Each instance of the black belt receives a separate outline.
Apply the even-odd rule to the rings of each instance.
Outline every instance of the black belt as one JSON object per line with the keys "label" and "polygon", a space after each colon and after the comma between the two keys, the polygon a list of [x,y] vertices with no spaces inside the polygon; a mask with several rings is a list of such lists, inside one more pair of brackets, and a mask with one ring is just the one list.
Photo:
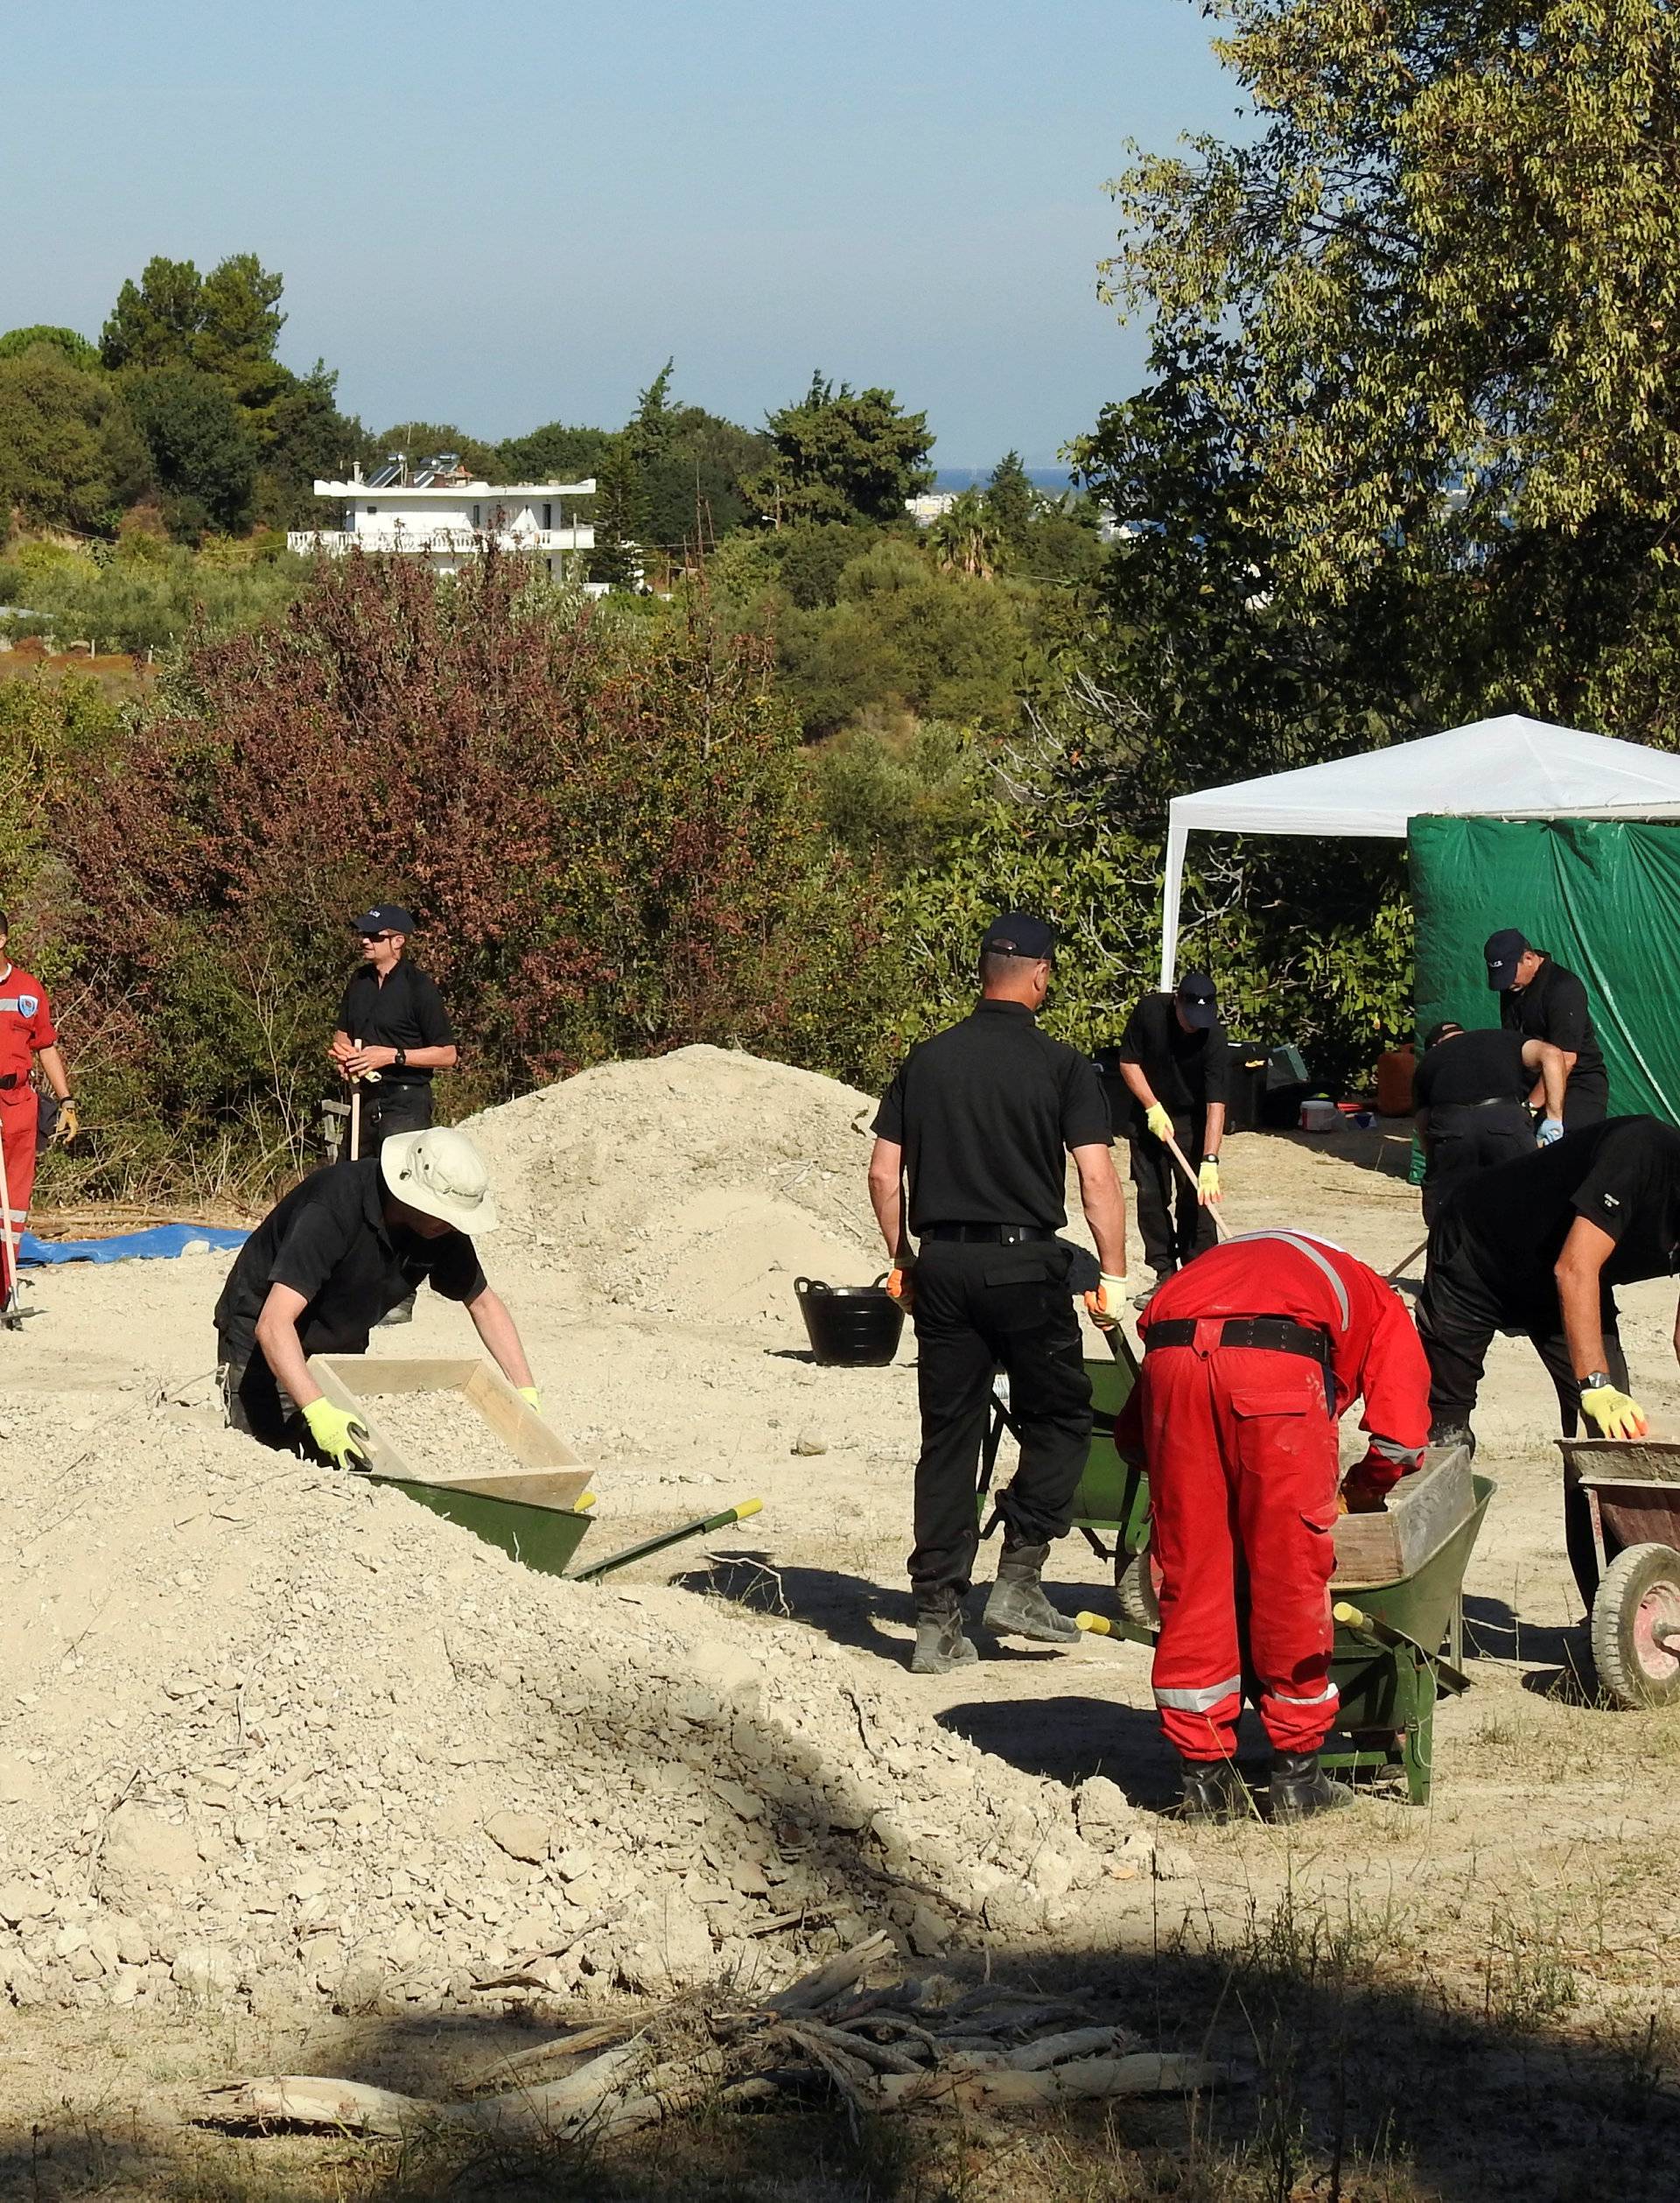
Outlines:
{"label": "black belt", "polygon": [[1056,1235],[1034,1226],[1019,1224],[938,1223],[920,1226],[916,1236],[922,1240],[948,1241],[986,1244],[1054,1243]]}
{"label": "black belt", "polygon": [[[1333,1359],[1333,1343],[1326,1332],[1278,1315],[1228,1319],[1222,1321],[1218,1343],[1221,1346],[1257,1348],[1302,1356],[1327,1366]],[[1145,1353],[1162,1347],[1194,1344],[1198,1326],[1196,1319],[1160,1321],[1147,1324],[1143,1330]]]}

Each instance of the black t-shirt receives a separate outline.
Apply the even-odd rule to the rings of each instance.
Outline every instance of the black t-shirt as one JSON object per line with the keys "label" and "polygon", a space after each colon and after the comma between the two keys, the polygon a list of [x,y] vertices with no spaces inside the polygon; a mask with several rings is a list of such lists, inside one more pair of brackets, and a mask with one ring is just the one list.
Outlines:
{"label": "black t-shirt", "polygon": [[306,1299],[298,1328],[304,1352],[365,1352],[372,1327],[426,1280],[448,1299],[470,1302],[487,1284],[469,1237],[455,1230],[430,1238],[387,1223],[380,1161],[374,1158],[331,1165],[316,1171],[283,1199],[246,1240],[218,1300],[214,1320],[228,1359],[244,1362],[255,1350],[255,1326],[272,1284],[287,1285]]}
{"label": "black t-shirt", "polygon": [[1054,1232],[1065,1223],[1065,1154],[1074,1147],[1110,1142],[1110,1112],[1096,1073],[1087,1057],[1042,1033],[1025,1005],[984,999],[969,1018],[912,1049],[882,1101],[872,1127],[879,1137],[904,1147],[909,1188],[909,1227],[914,1233],[934,1223],[1015,1224]]}
{"label": "black t-shirt", "polygon": [[1527,987],[1504,990],[1501,1002],[1502,1027],[1526,1037],[1541,1040],[1576,1056],[1577,1061],[1570,1074],[1571,1083],[1607,1087],[1607,1074],[1592,1023],[1585,986],[1579,979],[1542,952],[1544,960]]}
{"label": "black t-shirt", "polygon": [[[436,982],[402,957],[382,984],[372,965],[364,965],[352,976],[345,990],[339,1014],[338,1028],[356,1041],[373,1045],[406,1048],[453,1045],[456,1038]],[[401,1070],[388,1069],[381,1072],[382,1081],[400,1084],[431,1081],[431,1069],[406,1065]]]}
{"label": "black t-shirt", "polygon": [[1495,1102],[1524,1102],[1538,1075],[1522,1065],[1523,1034],[1511,1029],[1480,1029],[1449,1037],[1425,1052],[1414,1072],[1413,1105],[1418,1110]]}
{"label": "black t-shirt", "polygon": [[[1156,991],[1142,997],[1132,1011],[1116,1052],[1116,1062],[1139,1066],[1157,1099],[1175,1119],[1205,1111],[1208,1104],[1229,1101],[1229,1047],[1222,1024],[1186,1032],[1177,1015],[1174,996]],[[1142,1128],[1145,1112],[1128,1092],[1133,1128]],[[1194,1135],[1199,1142],[1202,1129],[1198,1124]]]}
{"label": "black t-shirt", "polygon": [[1607,1286],[1670,1275],[1680,1256],[1680,1133],[1646,1115],[1616,1118],[1572,1133],[1546,1149],[1480,1173],[1466,1185],[1448,1207],[1447,1217],[1474,1245],[1478,1270],[1513,1312],[1550,1303],[1555,1292],[1552,1271],[1576,1218],[1586,1217],[1617,1242],[1600,1275]]}

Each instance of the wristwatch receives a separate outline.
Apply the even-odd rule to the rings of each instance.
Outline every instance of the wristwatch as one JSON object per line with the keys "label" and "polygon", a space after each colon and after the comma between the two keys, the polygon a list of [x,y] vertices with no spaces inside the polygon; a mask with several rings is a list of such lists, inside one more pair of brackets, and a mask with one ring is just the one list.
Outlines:
{"label": "wristwatch", "polygon": [[406,1049],[399,1046],[395,1051],[393,1068],[399,1070],[406,1068],[407,1061]]}
{"label": "wristwatch", "polygon": [[1589,1372],[1578,1380],[1578,1392],[1584,1393],[1589,1391],[1611,1387],[1614,1380],[1610,1373],[1605,1371]]}

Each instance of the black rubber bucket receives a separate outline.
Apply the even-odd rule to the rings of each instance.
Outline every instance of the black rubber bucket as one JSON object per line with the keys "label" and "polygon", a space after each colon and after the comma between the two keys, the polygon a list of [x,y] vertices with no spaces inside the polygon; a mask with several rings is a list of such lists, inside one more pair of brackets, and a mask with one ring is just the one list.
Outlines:
{"label": "black rubber bucket", "polygon": [[816,1364],[827,1366],[882,1366],[892,1361],[902,1331],[905,1313],[879,1281],[866,1287],[832,1287],[821,1281],[801,1276],[794,1283]]}

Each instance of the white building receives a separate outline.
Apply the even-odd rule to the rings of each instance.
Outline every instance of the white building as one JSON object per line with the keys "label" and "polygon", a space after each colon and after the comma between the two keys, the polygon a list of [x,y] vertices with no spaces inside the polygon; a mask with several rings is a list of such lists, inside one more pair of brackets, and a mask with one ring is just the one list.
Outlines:
{"label": "white building", "polygon": [[593,526],[576,520],[569,509],[597,489],[594,478],[575,482],[500,485],[459,477],[459,468],[434,462],[410,474],[405,463],[397,460],[364,481],[357,467],[350,481],[315,481],[314,495],[334,508],[330,519],[318,529],[289,531],[289,550],[341,555],[352,550],[426,557],[436,572],[450,574],[494,541],[499,548],[542,558],[556,579],[574,578],[575,554],[586,553],[595,545]]}

